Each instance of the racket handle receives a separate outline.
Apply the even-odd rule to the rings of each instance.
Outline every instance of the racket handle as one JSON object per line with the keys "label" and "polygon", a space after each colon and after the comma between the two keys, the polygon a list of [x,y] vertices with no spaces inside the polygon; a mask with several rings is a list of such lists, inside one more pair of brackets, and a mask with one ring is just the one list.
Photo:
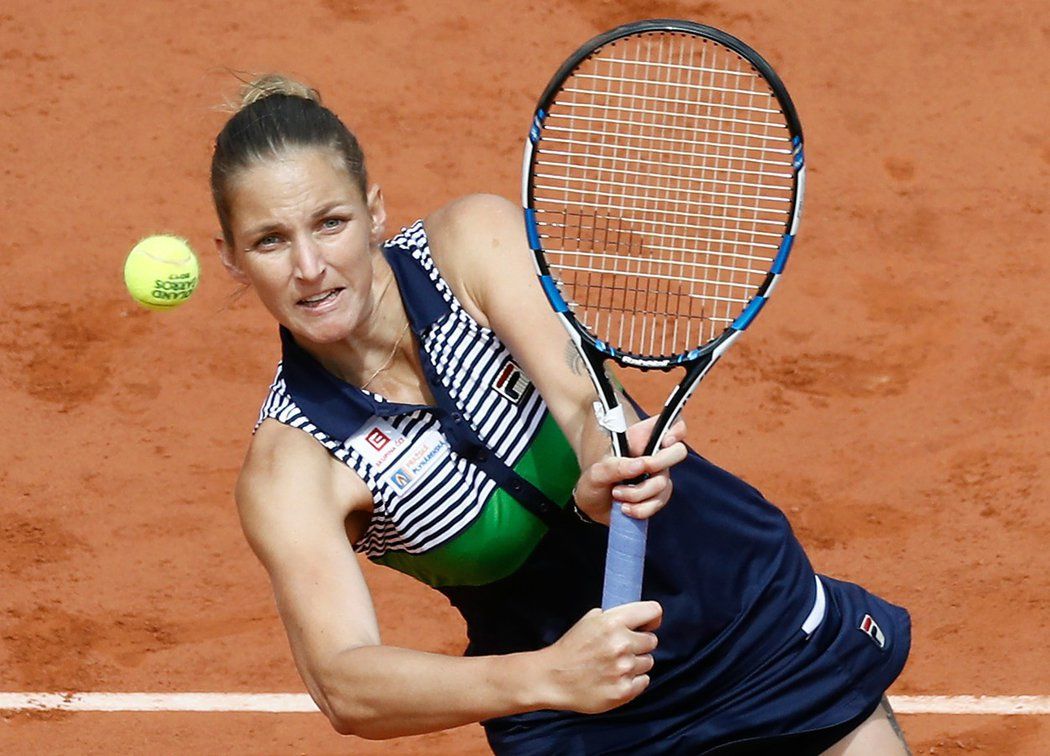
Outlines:
{"label": "racket handle", "polygon": [[648,521],[633,518],[623,513],[619,503],[614,501],[610,514],[609,536],[606,559],[602,604],[603,610],[641,599],[641,593]]}

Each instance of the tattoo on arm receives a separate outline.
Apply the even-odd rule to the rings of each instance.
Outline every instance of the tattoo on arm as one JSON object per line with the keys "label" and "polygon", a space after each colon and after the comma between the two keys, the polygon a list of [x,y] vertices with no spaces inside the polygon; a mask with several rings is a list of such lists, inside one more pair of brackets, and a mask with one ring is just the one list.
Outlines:
{"label": "tattoo on arm", "polygon": [[909,756],[913,756],[903,732],[897,720],[887,697],[883,696],[881,703],[881,707],[885,713],[890,724],[900,741],[905,753]]}
{"label": "tattoo on arm", "polygon": [[566,342],[565,357],[568,366],[573,373],[577,375],[588,375],[583,360],[571,339]]}

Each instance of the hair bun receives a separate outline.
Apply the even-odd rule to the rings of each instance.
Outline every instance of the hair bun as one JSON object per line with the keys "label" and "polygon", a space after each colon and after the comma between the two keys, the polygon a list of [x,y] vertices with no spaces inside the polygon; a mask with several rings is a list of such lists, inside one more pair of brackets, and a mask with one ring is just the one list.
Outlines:
{"label": "hair bun", "polygon": [[301,82],[281,74],[271,73],[260,76],[245,84],[240,93],[240,110],[247,107],[258,101],[274,95],[284,95],[302,98],[321,104],[321,96],[317,90]]}

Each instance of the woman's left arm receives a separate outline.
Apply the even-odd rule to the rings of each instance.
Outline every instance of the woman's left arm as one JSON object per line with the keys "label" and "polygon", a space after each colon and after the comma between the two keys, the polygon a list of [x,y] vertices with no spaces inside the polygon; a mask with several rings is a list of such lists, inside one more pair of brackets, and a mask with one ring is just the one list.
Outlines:
{"label": "woman's left arm", "polygon": [[[527,241],[521,208],[500,197],[474,194],[451,203],[425,220],[432,251],[463,304],[480,323],[497,333],[538,389],[576,453],[583,472],[576,491],[577,505],[591,518],[606,523],[612,498],[623,503],[626,513],[636,517],[649,517],[665,505],[672,489],[667,469],[685,457],[684,423],[675,423],[665,438],[663,448],[648,457],[618,458],[611,456],[609,438],[596,421],[593,408],[597,395],[581,358],[538,284]],[[652,419],[632,424],[628,434],[633,454],[641,454],[653,423]],[[648,474],[646,481],[632,486],[621,482]]]}

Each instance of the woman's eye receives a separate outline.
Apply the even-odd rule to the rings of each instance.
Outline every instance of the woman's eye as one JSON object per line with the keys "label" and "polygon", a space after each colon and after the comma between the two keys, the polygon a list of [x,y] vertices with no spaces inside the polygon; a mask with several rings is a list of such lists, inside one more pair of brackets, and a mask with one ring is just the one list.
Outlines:
{"label": "woman's eye", "polygon": [[268,250],[276,248],[281,242],[281,238],[276,235],[268,235],[261,238],[256,242],[255,247],[261,250]]}

